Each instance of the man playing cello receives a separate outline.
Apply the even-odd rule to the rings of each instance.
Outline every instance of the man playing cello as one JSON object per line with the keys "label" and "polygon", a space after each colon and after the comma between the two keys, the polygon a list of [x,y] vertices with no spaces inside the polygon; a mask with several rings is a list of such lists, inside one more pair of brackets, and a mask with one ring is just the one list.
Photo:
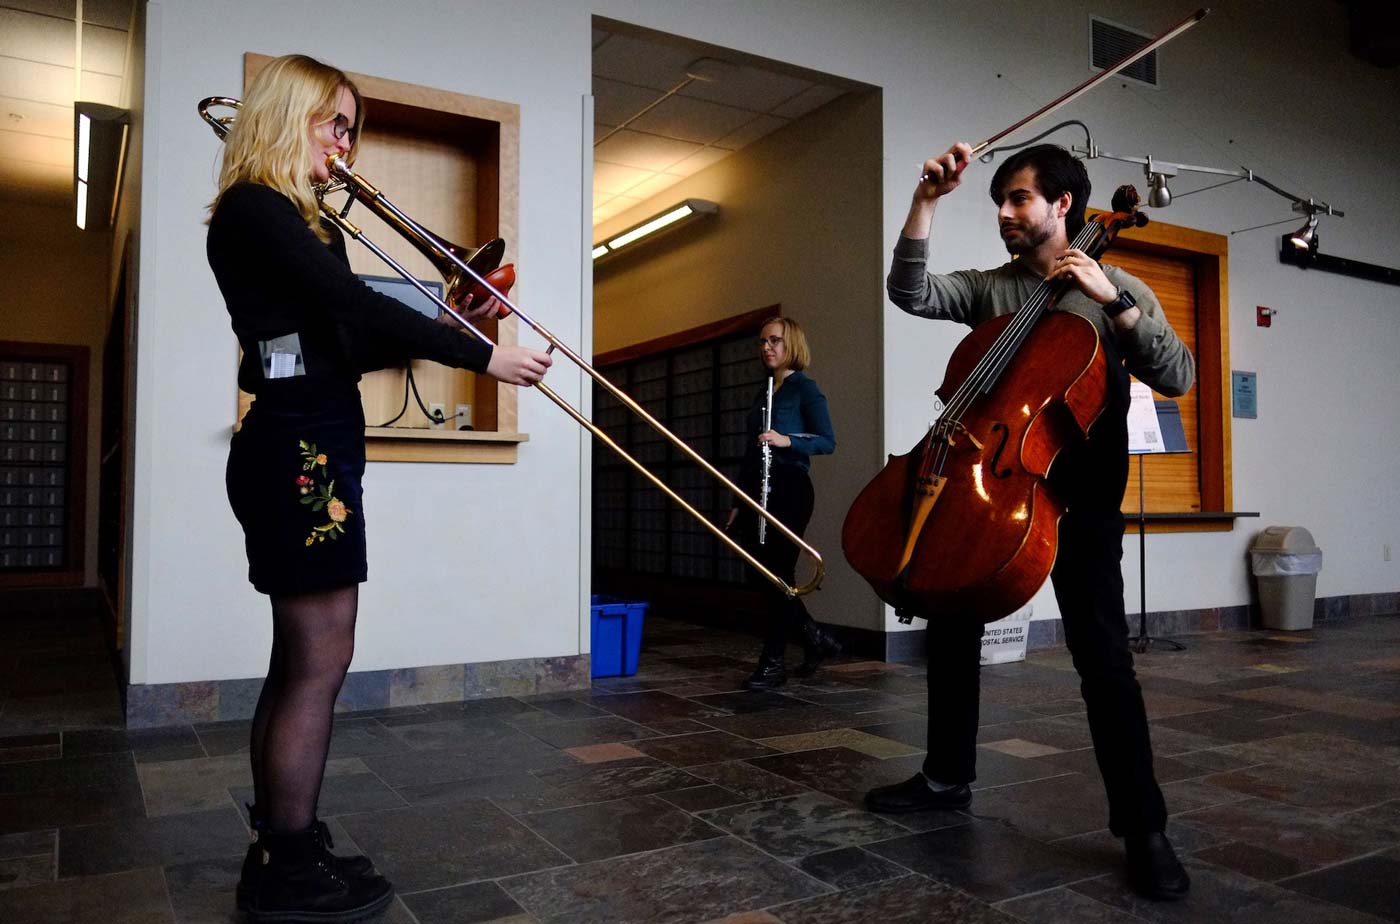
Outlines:
{"label": "man playing cello", "polygon": [[[1090,729],[1110,808],[1109,828],[1126,842],[1130,882],[1137,891],[1156,899],[1176,899],[1188,892],[1189,880],[1164,833],[1167,809],[1153,772],[1148,723],[1128,644],[1121,567],[1123,520],[1120,510],[1128,469],[1126,416],[1130,372],[1162,394],[1175,397],[1188,391],[1194,379],[1193,358],[1166,321],[1156,297],[1141,280],[1069,246],[1084,223],[1090,183],[1084,166],[1058,145],[1040,145],[1017,152],[998,168],[990,185],[1002,239],[1014,259],[990,271],[967,270],[941,276],[926,272],[927,242],[937,201],[957,188],[971,156],[971,146],[961,143],[926,163],[894,254],[887,287],[891,302],[919,317],[958,321],[973,326],[1017,310],[1043,280],[1071,283],[1055,310],[1075,312],[1095,325],[1109,361],[1108,401],[1085,442],[1064,449],[1050,470],[1049,485],[1068,507],[1059,524],[1059,551],[1051,577],[1073,662],[1080,675]],[[928,752],[921,773],[903,783],[872,790],[865,799],[871,811],[895,813],[968,806],[975,772],[982,623],[953,616],[928,621]]]}

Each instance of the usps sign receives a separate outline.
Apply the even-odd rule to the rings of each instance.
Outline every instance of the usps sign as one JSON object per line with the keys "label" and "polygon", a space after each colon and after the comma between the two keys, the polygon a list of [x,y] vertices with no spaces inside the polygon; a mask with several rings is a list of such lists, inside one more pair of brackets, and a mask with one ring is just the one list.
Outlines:
{"label": "usps sign", "polygon": [[982,638],[981,663],[986,664],[1004,663],[1024,660],[1026,654],[1028,637],[1028,629],[1032,614],[1032,606],[1029,604],[1007,617],[987,625]]}

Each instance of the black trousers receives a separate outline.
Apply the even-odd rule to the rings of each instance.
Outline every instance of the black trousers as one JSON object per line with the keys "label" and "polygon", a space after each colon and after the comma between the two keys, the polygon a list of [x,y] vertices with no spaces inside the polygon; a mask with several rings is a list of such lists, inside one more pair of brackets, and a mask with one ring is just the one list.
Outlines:
{"label": "black trousers", "polygon": [[[766,611],[763,658],[782,660],[789,635],[800,636],[801,630],[811,619],[800,597],[788,598],[783,592],[752,568],[748,568],[748,583],[763,593]],[[796,466],[774,465],[771,473],[768,510],[797,535],[803,536],[811,518],[814,506],[814,490],[808,473]],[[739,542],[762,563],[791,586],[795,580],[795,569],[801,550],[770,526],[764,545],[758,544],[757,529],[759,518],[746,507],[741,507],[735,526]]]}
{"label": "black trousers", "polygon": [[[1051,577],[1073,663],[1078,671],[1094,748],[1110,806],[1109,828],[1119,837],[1157,832],[1165,829],[1166,813],[1163,797],[1154,775],[1148,724],[1128,642],[1121,564],[1124,522],[1119,509],[1127,479],[1126,376],[1119,366],[1114,369],[1107,409],[1084,443],[1065,449],[1052,468],[1050,485],[1060,496],[1070,498],[1068,512],[1060,521],[1058,555]],[[950,784],[973,782],[975,773],[982,626],[973,620],[931,619],[927,631],[929,709],[928,752],[922,771],[931,779]]]}

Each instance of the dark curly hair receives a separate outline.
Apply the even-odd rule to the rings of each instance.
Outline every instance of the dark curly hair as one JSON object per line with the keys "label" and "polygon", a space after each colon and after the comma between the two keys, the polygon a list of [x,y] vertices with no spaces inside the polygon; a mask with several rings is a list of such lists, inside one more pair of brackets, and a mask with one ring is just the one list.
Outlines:
{"label": "dark curly hair", "polygon": [[1071,206],[1066,218],[1066,234],[1071,241],[1085,225],[1085,211],[1091,190],[1091,184],[1083,163],[1063,147],[1051,144],[1041,144],[1018,151],[999,166],[990,182],[990,196],[999,208],[1004,200],[1004,188],[1013,175],[1028,166],[1034,170],[1039,190],[1046,200],[1054,201],[1066,192],[1071,193]]}

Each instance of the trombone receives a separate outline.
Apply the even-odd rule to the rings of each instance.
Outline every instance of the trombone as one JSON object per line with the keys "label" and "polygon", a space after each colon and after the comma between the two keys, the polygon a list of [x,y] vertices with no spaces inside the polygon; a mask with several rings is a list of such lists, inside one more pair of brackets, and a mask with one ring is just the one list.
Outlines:
{"label": "trombone", "polygon": [[[542,381],[532,385],[666,495],[786,595],[795,598],[818,588],[826,571],[820,553],[748,495],[535,319],[512,303],[498,286],[509,288],[513,273],[508,266],[497,268],[505,250],[502,240],[491,241],[471,253],[434,235],[390,202],[379,189],[351,170],[344,158],[336,154],[326,161],[332,181],[317,191],[318,205],[325,216],[345,234],[360,242],[478,339],[490,345],[495,344],[460,314],[452,302],[464,305],[490,294],[549,344],[547,354],[557,350],[710,475],[765,522],[781,533],[812,560],[814,570],[810,580],[796,586],[789,585],[659,478]],[[448,284],[444,297],[440,297],[372,241],[346,216],[355,200],[362,203],[434,263]],[[233,115],[216,116],[209,111],[214,107],[241,109],[241,101],[228,97],[209,97],[199,102],[197,110],[222,141],[235,124]],[[325,201],[325,194],[343,189],[350,195],[341,211]]]}

